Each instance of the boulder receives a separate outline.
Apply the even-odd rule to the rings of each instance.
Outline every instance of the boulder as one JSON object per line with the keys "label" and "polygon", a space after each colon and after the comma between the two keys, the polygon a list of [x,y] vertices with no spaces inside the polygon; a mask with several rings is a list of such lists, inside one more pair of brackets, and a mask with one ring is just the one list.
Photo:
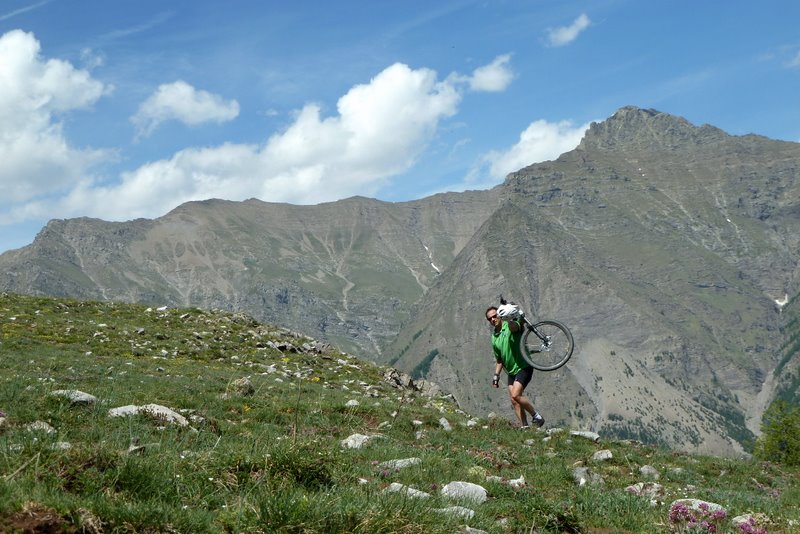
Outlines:
{"label": "boulder", "polygon": [[481,486],[468,482],[458,481],[454,481],[443,487],[440,492],[442,496],[455,500],[463,500],[472,501],[479,504],[485,502],[488,497],[487,490]]}
{"label": "boulder", "polygon": [[97,401],[96,397],[90,394],[77,390],[53,390],[49,395],[53,397],[61,397],[70,400],[72,404],[92,404]]}

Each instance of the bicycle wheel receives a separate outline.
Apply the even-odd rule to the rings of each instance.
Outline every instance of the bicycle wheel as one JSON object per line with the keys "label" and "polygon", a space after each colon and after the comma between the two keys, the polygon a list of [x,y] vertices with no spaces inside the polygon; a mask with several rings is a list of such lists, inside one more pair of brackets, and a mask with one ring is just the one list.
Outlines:
{"label": "bicycle wheel", "polygon": [[573,353],[574,345],[573,336],[566,326],[557,321],[545,320],[532,325],[528,324],[522,340],[522,354],[525,360],[535,369],[542,371],[551,371],[562,367],[569,359]]}

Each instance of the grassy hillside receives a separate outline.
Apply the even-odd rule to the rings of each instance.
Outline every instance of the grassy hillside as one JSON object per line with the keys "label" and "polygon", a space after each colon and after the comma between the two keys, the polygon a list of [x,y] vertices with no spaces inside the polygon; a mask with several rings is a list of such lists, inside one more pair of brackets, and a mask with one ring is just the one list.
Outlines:
{"label": "grassy hillside", "polygon": [[[678,498],[691,497],[718,503],[727,513],[707,518],[723,532],[753,531],[735,528],[732,517],[751,512],[768,532],[789,532],[800,527],[800,471],[773,464],[687,455],[628,442],[592,441],[568,432],[517,431],[505,417],[476,421],[443,397],[431,398],[411,388],[395,387],[384,379],[385,370],[310,340],[237,314],[4,295],[0,299],[0,531],[5,532],[463,532],[467,526],[487,532],[663,532],[687,527],[689,515],[705,515],[670,505]],[[185,427],[148,412],[126,417],[109,417],[109,410],[125,406],[164,405],[187,419]],[[440,491],[454,480],[475,483],[488,490],[486,502],[454,501]],[[55,393],[61,390],[88,392],[98,400],[81,405]],[[343,448],[342,441],[354,434],[377,436],[361,448]],[[427,493],[427,499],[391,491],[393,482]],[[636,495],[628,488],[638,483],[660,490],[650,497]],[[411,458],[420,462],[403,469],[384,462]],[[592,459],[601,450],[611,451],[611,459]],[[659,478],[640,472],[644,466],[654,467]]]}

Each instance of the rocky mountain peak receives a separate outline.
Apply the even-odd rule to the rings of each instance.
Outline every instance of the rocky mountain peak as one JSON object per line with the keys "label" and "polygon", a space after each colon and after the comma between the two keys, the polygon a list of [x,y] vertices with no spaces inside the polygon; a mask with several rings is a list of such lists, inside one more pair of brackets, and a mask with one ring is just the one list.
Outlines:
{"label": "rocky mountain peak", "polygon": [[709,125],[695,126],[683,118],[652,109],[643,109],[633,106],[627,106],[621,108],[605,121],[592,124],[578,147],[578,150],[627,151],[680,151],[691,150],[699,145],[719,143],[730,136],[718,128]]}

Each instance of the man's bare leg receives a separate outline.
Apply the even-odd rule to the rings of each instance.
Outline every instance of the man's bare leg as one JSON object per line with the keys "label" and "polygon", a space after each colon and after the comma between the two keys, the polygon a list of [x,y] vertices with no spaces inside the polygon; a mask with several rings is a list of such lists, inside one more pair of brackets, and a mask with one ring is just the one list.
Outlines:
{"label": "man's bare leg", "polygon": [[524,388],[520,382],[515,381],[509,388],[509,393],[513,407],[518,418],[523,426],[527,426],[527,414],[529,413],[532,417],[536,415],[536,411],[530,400],[523,394]]}

